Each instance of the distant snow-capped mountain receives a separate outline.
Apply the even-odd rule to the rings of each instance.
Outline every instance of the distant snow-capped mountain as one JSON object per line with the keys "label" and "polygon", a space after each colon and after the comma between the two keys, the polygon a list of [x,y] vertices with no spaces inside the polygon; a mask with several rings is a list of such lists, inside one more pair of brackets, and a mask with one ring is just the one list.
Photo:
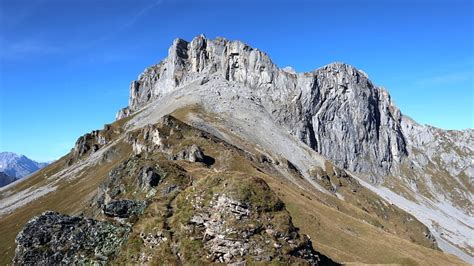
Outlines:
{"label": "distant snow-capped mountain", "polygon": [[30,174],[44,167],[50,163],[43,162],[38,162],[34,161],[23,155],[19,155],[11,152],[0,152],[0,171],[11,177],[17,178],[21,178]]}

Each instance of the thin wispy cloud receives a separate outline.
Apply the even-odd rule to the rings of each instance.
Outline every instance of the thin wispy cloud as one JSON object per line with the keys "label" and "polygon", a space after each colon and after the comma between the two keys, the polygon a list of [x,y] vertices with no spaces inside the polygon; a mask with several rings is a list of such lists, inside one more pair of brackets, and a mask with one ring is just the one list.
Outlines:
{"label": "thin wispy cloud", "polygon": [[126,20],[121,24],[116,26],[115,29],[104,35],[84,45],[90,47],[102,42],[106,41],[114,37],[123,31],[131,27],[136,24],[139,20],[149,12],[163,3],[164,3],[164,0],[154,0],[150,2],[152,3],[145,6],[141,9],[135,13],[127,20]]}
{"label": "thin wispy cloud", "polygon": [[442,74],[425,77],[415,81],[415,85],[423,86],[444,85],[463,82],[471,81],[473,80],[474,72],[471,70],[463,70],[458,72],[442,73]]}
{"label": "thin wispy cloud", "polygon": [[[164,0],[154,0],[152,1],[147,1],[144,6],[131,15],[128,14],[127,17],[115,25],[108,31],[98,37],[90,39],[84,42],[77,43],[66,40],[62,43],[52,42],[52,40],[46,36],[19,36],[15,39],[8,38],[0,27],[0,60],[17,60],[30,57],[59,54],[89,49],[108,41],[119,35],[124,31],[139,23],[140,19],[146,15],[155,8],[164,3]],[[19,15],[16,19],[10,15],[7,17],[2,18],[2,24],[12,27],[29,17],[33,16],[36,8],[48,1],[44,1],[36,0],[19,11]],[[83,4],[91,4],[86,1]],[[104,60],[111,60],[111,58],[107,58]],[[2,12],[2,16],[6,12]],[[114,56],[113,60],[117,60]]]}
{"label": "thin wispy cloud", "polygon": [[417,73],[412,73],[401,76],[397,79],[397,83],[418,88],[424,88],[428,89],[436,87],[455,86],[462,83],[464,87],[466,83],[474,83],[474,61],[472,57],[468,57],[460,60],[455,60],[438,65],[432,65],[429,67],[419,68]]}
{"label": "thin wispy cloud", "polygon": [[60,47],[53,45],[41,40],[31,39],[25,39],[18,41],[14,42],[10,42],[2,41],[0,55],[0,60],[12,60],[26,58],[24,57],[49,55],[57,53],[61,51]]}
{"label": "thin wispy cloud", "polygon": [[155,0],[150,4],[146,6],[140,10],[128,21],[124,24],[123,28],[129,27],[133,25],[143,16],[153,9],[164,3],[164,0]]}

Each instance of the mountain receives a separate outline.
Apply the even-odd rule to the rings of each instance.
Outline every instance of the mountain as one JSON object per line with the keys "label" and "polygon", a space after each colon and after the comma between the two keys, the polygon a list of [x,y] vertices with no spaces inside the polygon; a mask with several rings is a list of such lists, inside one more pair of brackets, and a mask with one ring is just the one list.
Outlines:
{"label": "mountain", "polygon": [[0,171],[4,172],[11,177],[20,178],[24,177],[48,165],[48,163],[41,163],[34,161],[23,155],[19,155],[11,152],[0,152]]}
{"label": "mountain", "polygon": [[0,191],[0,244],[4,263],[75,263],[86,262],[195,264],[257,262],[271,263],[332,264],[344,263],[451,264],[473,263],[473,184],[474,130],[448,131],[419,124],[402,114],[385,90],[373,84],[364,72],[346,64],[333,63],[310,72],[297,73],[290,68],[279,69],[265,53],[240,42],[219,38],[212,40],[199,35],[190,42],[180,39],[174,41],[163,61],[146,69],[130,86],[129,106],[118,111],[116,121],[79,138],[70,153],[27,179]]}
{"label": "mountain", "polygon": [[17,178],[9,176],[3,172],[0,172],[0,187],[2,187],[10,183],[15,181],[16,179]]}
{"label": "mountain", "polygon": [[[474,130],[448,131],[418,124],[400,112],[384,89],[375,86],[364,72],[342,63],[334,63],[308,73],[297,73],[277,68],[266,54],[241,42],[222,39],[208,40],[201,35],[189,43],[178,38],[170,48],[168,58],[159,64],[146,69],[139,79],[131,83],[129,106],[118,113],[119,118],[141,109],[152,101],[158,102],[152,111],[146,114],[163,112],[174,105],[197,104],[205,106],[207,113],[227,113],[237,110],[240,115],[234,114],[225,127],[230,128],[240,121],[253,118],[256,111],[268,114],[270,119],[315,150],[342,168],[352,171],[358,178],[389,189],[396,194],[387,193],[381,188],[369,186],[373,191],[416,216],[430,228],[444,249],[472,261],[473,185]],[[302,173],[309,172],[308,164],[295,162]],[[180,97],[179,101],[164,102],[173,97]],[[242,132],[242,138],[249,139],[248,132]],[[213,78],[212,84],[205,84]],[[281,153],[281,147],[274,150]],[[250,126],[240,125],[244,129]],[[399,203],[408,198],[408,202]]]}

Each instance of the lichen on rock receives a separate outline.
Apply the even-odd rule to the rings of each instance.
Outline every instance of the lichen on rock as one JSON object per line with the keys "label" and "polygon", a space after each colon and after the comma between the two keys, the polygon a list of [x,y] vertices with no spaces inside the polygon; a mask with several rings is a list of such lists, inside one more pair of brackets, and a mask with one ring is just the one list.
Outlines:
{"label": "lichen on rock", "polygon": [[49,265],[86,263],[87,264],[105,264],[116,255],[120,247],[126,240],[130,229],[127,227],[116,225],[109,222],[70,216],[48,211],[30,220],[16,238],[17,247],[15,251],[15,256],[13,260],[13,264],[18,265]]}

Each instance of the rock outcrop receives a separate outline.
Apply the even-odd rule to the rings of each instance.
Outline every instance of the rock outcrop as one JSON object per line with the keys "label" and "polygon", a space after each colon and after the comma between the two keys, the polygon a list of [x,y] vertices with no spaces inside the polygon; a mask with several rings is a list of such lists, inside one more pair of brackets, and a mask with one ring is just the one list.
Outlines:
{"label": "rock outcrop", "polygon": [[183,256],[191,256],[191,252],[203,255],[206,259],[195,259],[193,263],[208,261],[216,263],[245,263],[245,261],[252,261],[264,263],[276,263],[274,262],[316,265],[338,265],[328,258],[314,250],[308,237],[299,233],[292,223],[291,218],[284,205],[263,180],[252,177],[240,177],[227,175],[210,177],[198,183],[177,198],[178,204],[182,204],[176,215],[181,218],[180,222],[185,222],[185,227],[176,232],[182,242],[190,241],[201,244],[204,249],[187,251]]}
{"label": "rock outcrop", "polygon": [[426,167],[431,162],[436,164],[439,163],[442,168],[451,176],[456,177],[460,175],[464,175],[470,177],[474,177],[474,165],[472,160],[474,153],[474,129],[467,129],[462,131],[452,130],[444,130],[429,126],[424,126],[420,125],[408,117],[404,116],[401,123],[403,133],[409,145],[410,152],[414,161],[422,167]]}
{"label": "rock outcrop", "polygon": [[168,159],[173,160],[185,160],[191,162],[200,162],[210,166],[214,160],[212,157],[205,155],[202,149],[197,144],[187,145],[173,145],[174,141],[170,141],[170,138],[179,140],[183,138],[181,131],[185,130],[189,130],[189,126],[179,123],[169,115],[163,117],[158,125],[148,125],[137,132],[129,133],[127,137],[127,142],[131,144],[135,154],[150,153],[158,152],[165,154]]}
{"label": "rock outcrop", "polygon": [[[292,227],[290,232],[277,232],[271,225],[267,228],[253,228],[249,222],[252,212],[252,205],[237,201],[224,195],[217,195],[210,203],[209,209],[197,208],[201,211],[195,215],[190,219],[190,224],[195,226],[195,230],[202,227],[203,233],[204,247],[208,250],[210,259],[215,262],[226,263],[234,262],[238,258],[250,255],[257,261],[272,261],[275,257],[273,252],[265,252],[266,245],[262,245],[265,241],[271,243],[276,250],[283,249],[291,249],[288,253],[294,256],[303,258],[312,265],[317,265],[320,260],[318,254],[313,250],[310,240],[306,237],[299,238],[299,237]],[[235,221],[243,222],[242,226],[232,226]],[[256,235],[261,238],[256,241],[255,239]],[[263,230],[263,235],[258,232]],[[248,228],[244,228],[249,224]]]}
{"label": "rock outcrop", "polygon": [[[105,124],[102,130],[94,130],[81,136],[76,140],[75,144],[70,153],[67,164],[70,165],[79,160],[87,157],[97,152],[109,144],[111,140],[122,134],[124,130],[120,125],[114,124]],[[108,153],[102,154],[102,160],[106,161],[115,155],[113,151],[108,151]]]}
{"label": "rock outcrop", "polygon": [[146,206],[146,202],[131,200],[115,200],[110,202],[105,205],[103,210],[105,215],[113,217],[125,218],[136,217],[143,213]]}
{"label": "rock outcrop", "polygon": [[197,145],[194,144],[189,147],[187,147],[179,152],[175,155],[174,155],[172,159],[177,160],[186,160],[192,162],[205,162],[205,156],[202,151]]}
{"label": "rock outcrop", "polygon": [[130,228],[113,225],[112,223],[99,221],[77,217],[73,217],[53,212],[46,212],[41,215],[34,218],[27,223],[16,239],[17,246],[14,259],[12,264],[19,265],[48,265],[71,264],[104,264],[115,256],[121,245],[126,239]]}
{"label": "rock outcrop", "polygon": [[448,201],[455,206],[462,209],[470,216],[474,215],[473,195],[474,191],[474,165],[473,161],[474,155],[474,129],[468,129],[460,131],[454,130],[444,130],[429,126],[424,126],[420,125],[408,117],[404,116],[402,120],[402,131],[408,144],[409,160],[404,164],[405,168],[403,175],[408,178],[404,180],[406,185],[414,188],[420,193],[429,198],[442,202]]}
{"label": "rock outcrop", "polygon": [[68,163],[71,164],[81,158],[96,152],[101,148],[107,144],[108,142],[107,138],[105,137],[104,130],[95,130],[90,133],[87,133],[77,139],[75,144],[72,150],[72,157]]}
{"label": "rock outcrop", "polygon": [[166,173],[154,161],[150,160],[142,159],[138,157],[132,157],[113,169],[109,174],[109,178],[98,188],[98,192],[91,206],[97,206],[97,210],[101,210],[107,215],[123,218],[127,218],[131,216],[141,214],[147,203],[143,201],[130,200],[130,198],[146,199],[152,197],[156,192],[156,188]]}

